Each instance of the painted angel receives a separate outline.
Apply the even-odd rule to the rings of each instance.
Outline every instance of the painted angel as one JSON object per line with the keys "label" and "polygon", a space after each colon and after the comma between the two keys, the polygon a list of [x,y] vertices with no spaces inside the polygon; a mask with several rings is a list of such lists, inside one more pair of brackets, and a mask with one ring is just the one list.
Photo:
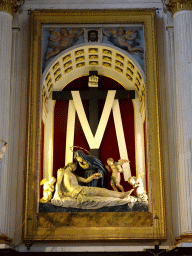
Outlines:
{"label": "painted angel", "polygon": [[[143,55],[140,53],[143,53],[143,48],[139,47],[134,47],[136,46],[140,43],[136,42],[136,39],[140,39],[140,37],[138,31],[132,30],[126,32],[124,28],[121,27],[116,30],[110,29],[108,29],[108,32],[104,30],[103,29],[103,34],[108,37],[108,40],[116,46],[128,51],[129,53],[137,55],[142,59],[143,59]],[[133,41],[132,44],[126,41]],[[135,33],[135,35],[133,36],[131,35]]]}
{"label": "painted angel", "polygon": [[120,173],[124,172],[123,171],[122,165],[125,163],[129,163],[131,161],[127,160],[121,159],[116,162],[115,162],[113,158],[108,158],[107,161],[107,165],[104,167],[110,172],[112,172],[111,179],[110,183],[113,190],[118,191],[119,188],[121,192],[124,192],[124,189],[122,185],[120,185],[121,178]]}
{"label": "painted angel", "polygon": [[43,185],[43,196],[40,200],[41,203],[45,203],[49,202],[52,198],[52,193],[53,193],[55,189],[54,184],[56,182],[56,178],[55,177],[51,177],[49,181],[48,181],[45,179],[43,179],[40,183],[40,185]]}
{"label": "painted angel", "polygon": [[54,38],[50,36],[49,38],[49,42],[48,47],[51,48],[52,48],[52,50],[47,52],[46,56],[46,60],[47,60],[51,57],[56,55],[62,51],[74,45],[76,41],[77,41],[79,36],[83,33],[83,29],[81,29],[79,33],[75,33],[79,30],[78,28],[72,29],[68,32],[66,28],[62,28],[60,31],[60,33],[55,31],[51,28],[49,30],[51,35],[55,37],[56,38]]}
{"label": "painted angel", "polygon": [[138,177],[134,176],[133,176],[128,179],[128,183],[133,186],[134,192],[137,197],[138,197],[139,201],[147,201],[148,199],[148,197],[144,188],[144,185],[142,179],[145,174],[144,173],[140,173],[136,176]]}

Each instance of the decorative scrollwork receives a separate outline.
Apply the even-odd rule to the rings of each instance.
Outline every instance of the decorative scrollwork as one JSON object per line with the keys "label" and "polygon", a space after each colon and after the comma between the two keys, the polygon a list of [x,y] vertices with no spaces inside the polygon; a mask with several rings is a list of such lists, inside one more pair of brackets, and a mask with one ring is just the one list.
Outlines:
{"label": "decorative scrollwork", "polygon": [[10,13],[12,15],[18,11],[22,11],[22,6],[24,5],[25,1],[26,0],[0,0],[0,11],[2,11]]}
{"label": "decorative scrollwork", "polygon": [[162,1],[167,7],[169,11],[173,14],[174,14],[179,11],[182,10],[192,10],[192,1],[190,0],[162,0]]}

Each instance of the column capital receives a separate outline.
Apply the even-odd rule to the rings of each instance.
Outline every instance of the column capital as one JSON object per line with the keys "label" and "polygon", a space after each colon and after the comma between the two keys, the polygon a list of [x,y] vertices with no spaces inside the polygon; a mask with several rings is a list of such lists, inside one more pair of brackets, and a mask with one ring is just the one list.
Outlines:
{"label": "column capital", "polygon": [[12,15],[13,16],[15,12],[16,12],[18,8],[24,1],[20,0],[0,0],[0,11],[6,12]]}
{"label": "column capital", "polygon": [[162,1],[167,7],[169,11],[173,14],[174,14],[179,11],[184,10],[192,10],[192,1],[190,0],[162,0]]}

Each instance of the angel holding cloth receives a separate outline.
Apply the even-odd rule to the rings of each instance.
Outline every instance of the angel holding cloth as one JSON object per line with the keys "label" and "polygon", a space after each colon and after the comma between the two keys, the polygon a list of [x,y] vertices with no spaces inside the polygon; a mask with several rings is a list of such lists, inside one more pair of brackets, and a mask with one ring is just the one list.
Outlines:
{"label": "angel holding cloth", "polygon": [[120,185],[120,173],[122,173],[123,172],[122,165],[125,163],[131,162],[128,160],[121,159],[117,161],[119,162],[114,162],[114,159],[112,158],[108,158],[107,161],[107,165],[104,167],[110,172],[112,172],[111,181],[110,183],[112,188],[114,189],[112,190],[118,191],[119,188],[121,192],[124,192],[124,189],[122,185]]}

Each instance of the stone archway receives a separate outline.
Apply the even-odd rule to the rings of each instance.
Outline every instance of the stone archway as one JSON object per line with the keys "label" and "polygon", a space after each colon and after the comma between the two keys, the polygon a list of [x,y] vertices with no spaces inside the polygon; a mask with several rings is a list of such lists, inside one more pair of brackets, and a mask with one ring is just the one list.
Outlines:
{"label": "stone archway", "polygon": [[42,80],[43,100],[48,109],[49,104],[49,100],[51,95],[52,90],[62,90],[68,83],[77,78],[83,76],[88,75],[90,71],[97,70],[99,75],[107,76],[121,83],[123,87],[127,90],[131,89],[135,89],[138,95],[139,99],[142,105],[144,103],[145,91],[145,76],[143,71],[138,63],[134,59],[129,53],[125,54],[125,51],[113,46],[109,46],[104,44],[100,45],[97,44],[91,45],[90,44],[86,45],[83,44],[82,46],[72,47],[56,56],[47,67],[43,73]]}

